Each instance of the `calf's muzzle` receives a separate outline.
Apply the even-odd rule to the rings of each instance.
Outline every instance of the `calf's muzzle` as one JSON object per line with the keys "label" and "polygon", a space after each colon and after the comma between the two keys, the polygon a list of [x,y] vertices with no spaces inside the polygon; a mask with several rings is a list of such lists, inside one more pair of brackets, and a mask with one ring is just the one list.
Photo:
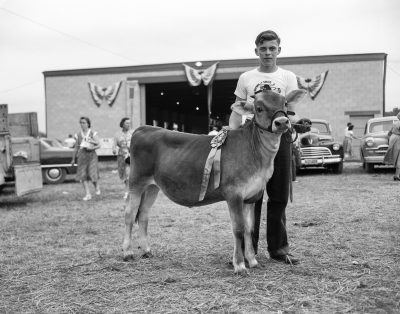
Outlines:
{"label": "calf's muzzle", "polygon": [[289,119],[285,116],[281,116],[275,118],[272,123],[272,132],[275,133],[283,133],[287,131],[287,130],[291,128],[291,124]]}

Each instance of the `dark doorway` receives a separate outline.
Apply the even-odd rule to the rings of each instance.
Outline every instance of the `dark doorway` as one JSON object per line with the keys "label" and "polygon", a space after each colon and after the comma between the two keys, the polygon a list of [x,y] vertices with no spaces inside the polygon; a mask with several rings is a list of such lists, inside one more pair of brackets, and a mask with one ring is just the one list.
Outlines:
{"label": "dark doorway", "polygon": [[207,96],[207,88],[203,85],[196,87],[191,87],[186,82],[168,83],[146,84],[146,124],[159,126],[169,129],[173,129],[174,124],[178,125],[178,130],[191,133],[206,134],[208,131]]}
{"label": "dark doorway", "polygon": [[237,80],[219,80],[213,82],[212,102],[210,120],[211,118],[211,124],[217,124],[228,125],[229,121],[229,117],[231,112],[230,107],[234,102],[236,97],[234,94],[235,88],[236,88]]}
{"label": "dark doorway", "polygon": [[208,87],[203,85],[195,87],[190,86],[187,82],[163,83],[146,84],[146,124],[159,126],[172,130],[176,126],[179,131],[200,134],[208,134],[211,125],[217,124],[221,126],[228,124],[230,111],[230,105],[235,101],[234,91],[237,80],[222,80],[213,82],[212,91],[212,100],[210,120],[209,122],[207,103]]}

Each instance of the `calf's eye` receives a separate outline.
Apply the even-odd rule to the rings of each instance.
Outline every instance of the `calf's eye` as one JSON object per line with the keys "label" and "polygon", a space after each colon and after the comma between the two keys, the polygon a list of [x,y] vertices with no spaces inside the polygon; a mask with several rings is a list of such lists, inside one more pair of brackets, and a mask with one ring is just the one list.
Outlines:
{"label": "calf's eye", "polygon": [[263,111],[261,107],[257,107],[256,111],[257,109],[257,112],[262,112]]}

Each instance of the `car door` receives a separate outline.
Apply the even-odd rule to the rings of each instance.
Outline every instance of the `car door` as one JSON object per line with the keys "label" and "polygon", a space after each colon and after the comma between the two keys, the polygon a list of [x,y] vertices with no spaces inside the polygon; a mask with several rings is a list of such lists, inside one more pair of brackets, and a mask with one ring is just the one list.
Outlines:
{"label": "car door", "polygon": [[29,193],[40,191],[43,187],[39,151],[39,140],[32,137],[17,137],[15,138],[11,137],[12,167],[14,175],[15,187],[16,196],[22,196]]}

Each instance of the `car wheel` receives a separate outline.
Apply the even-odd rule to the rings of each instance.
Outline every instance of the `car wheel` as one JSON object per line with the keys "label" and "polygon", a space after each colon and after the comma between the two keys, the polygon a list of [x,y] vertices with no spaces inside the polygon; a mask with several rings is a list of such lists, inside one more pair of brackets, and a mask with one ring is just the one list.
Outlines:
{"label": "car wheel", "polygon": [[373,173],[374,171],[374,164],[372,163],[367,163],[365,164],[367,173]]}
{"label": "car wheel", "polygon": [[339,163],[332,165],[332,169],[333,173],[337,174],[341,174],[343,170],[343,162],[339,162]]}
{"label": "car wheel", "polygon": [[42,173],[43,181],[48,184],[58,184],[64,182],[66,175],[66,169],[62,168],[44,168],[46,169],[42,169]]}

